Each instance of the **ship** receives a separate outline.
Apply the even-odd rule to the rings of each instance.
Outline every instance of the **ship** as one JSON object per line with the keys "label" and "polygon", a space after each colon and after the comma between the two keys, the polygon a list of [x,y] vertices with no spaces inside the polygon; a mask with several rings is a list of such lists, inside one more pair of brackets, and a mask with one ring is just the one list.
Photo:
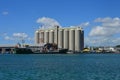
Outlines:
{"label": "ship", "polygon": [[14,48],[13,51],[14,54],[33,54],[34,53],[31,49],[27,48]]}
{"label": "ship", "polygon": [[48,51],[44,52],[46,51],[42,52],[42,51],[37,52],[33,52],[31,49],[27,48],[15,48],[13,52],[15,54],[66,54],[68,51],[68,49],[62,49],[54,51]]}

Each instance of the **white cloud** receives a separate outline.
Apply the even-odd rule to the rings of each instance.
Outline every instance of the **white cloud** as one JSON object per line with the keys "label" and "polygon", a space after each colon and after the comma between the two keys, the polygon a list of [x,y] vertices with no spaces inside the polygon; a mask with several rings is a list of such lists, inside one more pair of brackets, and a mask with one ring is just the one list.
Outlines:
{"label": "white cloud", "polygon": [[113,18],[107,17],[105,18],[98,18],[94,20],[95,22],[96,24],[97,22],[97,26],[93,27],[91,30],[89,34],[89,37],[85,38],[85,43],[87,44],[99,46],[107,46],[118,45],[119,41],[120,43],[120,37],[119,39],[120,35],[119,36],[120,32],[120,18],[117,17]]}
{"label": "white cloud", "polygon": [[7,15],[10,14],[6,11],[3,11],[2,13],[3,15]]}
{"label": "white cloud", "polygon": [[11,36],[7,34],[6,34],[2,37],[6,40],[13,41],[16,43],[20,42],[18,43],[21,43],[24,39],[24,41],[29,43],[33,43],[34,39],[35,38],[30,37],[25,33],[13,33]]}
{"label": "white cloud", "polygon": [[106,18],[98,18],[94,21],[97,22],[101,22],[104,28],[105,27],[120,27],[120,18],[117,17],[113,18],[108,17]]}
{"label": "white cloud", "polygon": [[28,37],[29,42],[30,41],[34,41],[34,38]]}
{"label": "white cloud", "polygon": [[115,38],[114,36],[114,38],[110,37],[86,37],[85,40],[85,45],[90,46],[113,46],[118,45],[119,41],[120,43],[120,38],[118,37]]}
{"label": "white cloud", "polygon": [[[36,22],[42,25],[42,26],[39,27],[46,28],[54,28],[56,26],[62,27],[59,23],[59,22],[52,18],[46,17],[41,17],[43,18],[38,18]],[[86,23],[80,23],[82,24],[75,26],[76,25],[73,26],[69,26],[72,27],[82,27],[82,28],[87,26],[91,23],[87,22],[84,22]]]}
{"label": "white cloud", "polygon": [[51,28],[56,26],[60,26],[61,27],[59,23],[54,19],[47,17],[41,17],[43,18],[39,18],[37,21],[37,23],[40,23],[41,24],[43,28]]}
{"label": "white cloud", "polygon": [[108,17],[104,18],[98,18],[94,21],[97,22],[101,22],[101,25],[94,27],[93,28],[89,34],[89,36],[112,36],[116,34],[120,33],[120,18],[117,17],[113,18]]}
{"label": "white cloud", "polygon": [[2,37],[7,35],[7,33],[0,33],[1,38]]}
{"label": "white cloud", "polygon": [[6,40],[10,40],[12,39],[8,36],[5,36],[4,39]]}
{"label": "white cloud", "polygon": [[97,22],[110,22],[112,19],[109,17],[105,17],[107,18],[98,18],[93,21]]}
{"label": "white cloud", "polygon": [[19,38],[23,38],[23,39],[28,37],[29,36],[25,33],[13,33],[13,37]]}
{"label": "white cloud", "polygon": [[90,23],[89,22],[85,22],[83,23],[82,23],[78,25],[77,25],[70,26],[71,28],[78,27],[84,28],[90,25]]}
{"label": "white cloud", "polygon": [[[97,37],[101,37],[101,36],[105,37],[109,36],[107,37],[114,35],[112,34],[116,31],[106,28],[107,27],[97,26],[93,28],[89,34],[89,36],[91,36],[95,37],[93,36]],[[110,31],[110,32],[109,33],[109,31]]]}
{"label": "white cloud", "polygon": [[112,42],[116,44],[117,46],[120,42],[120,37],[119,37],[115,39],[112,39]]}
{"label": "white cloud", "polygon": [[88,22],[84,22],[86,23],[82,23],[78,26],[83,27],[85,27],[91,24]]}

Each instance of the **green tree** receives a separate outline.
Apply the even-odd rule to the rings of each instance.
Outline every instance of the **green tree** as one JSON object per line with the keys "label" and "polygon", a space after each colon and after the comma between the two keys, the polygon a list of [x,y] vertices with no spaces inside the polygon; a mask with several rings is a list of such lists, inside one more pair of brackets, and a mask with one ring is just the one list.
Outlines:
{"label": "green tree", "polygon": [[116,45],[116,47],[120,47],[120,45]]}

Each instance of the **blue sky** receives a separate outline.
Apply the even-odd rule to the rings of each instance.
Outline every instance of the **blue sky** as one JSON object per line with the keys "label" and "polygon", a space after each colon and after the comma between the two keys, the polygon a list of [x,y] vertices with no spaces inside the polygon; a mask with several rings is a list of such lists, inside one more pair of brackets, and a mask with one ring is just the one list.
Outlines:
{"label": "blue sky", "polygon": [[[46,23],[43,21],[37,22],[37,20],[42,20],[43,18],[48,21],[51,19],[59,23],[62,27],[76,26],[80,25],[79,26],[83,27],[83,28],[85,32],[85,45],[89,45],[87,46],[94,45],[92,46],[97,45],[97,46],[102,45],[102,46],[107,45],[107,46],[120,44],[120,34],[119,36],[120,30],[120,0],[0,0],[0,45],[3,44],[15,44],[20,41],[16,39],[19,38],[22,36],[25,38],[26,38],[26,43],[34,44],[32,43],[34,43],[33,39],[35,30],[39,28],[39,27],[42,23]],[[49,20],[46,19],[50,18],[49,19]]]}

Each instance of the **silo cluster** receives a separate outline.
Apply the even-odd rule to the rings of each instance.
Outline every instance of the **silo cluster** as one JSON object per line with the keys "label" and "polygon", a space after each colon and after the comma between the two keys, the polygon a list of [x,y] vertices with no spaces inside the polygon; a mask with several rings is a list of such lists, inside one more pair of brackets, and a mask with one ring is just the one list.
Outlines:
{"label": "silo cluster", "polygon": [[35,40],[37,44],[44,43],[54,43],[58,45],[58,48],[64,49],[68,49],[70,51],[78,51],[78,52],[82,50],[83,50],[84,46],[84,32],[81,28],[77,27],[79,28],[61,28],[47,29],[37,30],[35,33]]}

